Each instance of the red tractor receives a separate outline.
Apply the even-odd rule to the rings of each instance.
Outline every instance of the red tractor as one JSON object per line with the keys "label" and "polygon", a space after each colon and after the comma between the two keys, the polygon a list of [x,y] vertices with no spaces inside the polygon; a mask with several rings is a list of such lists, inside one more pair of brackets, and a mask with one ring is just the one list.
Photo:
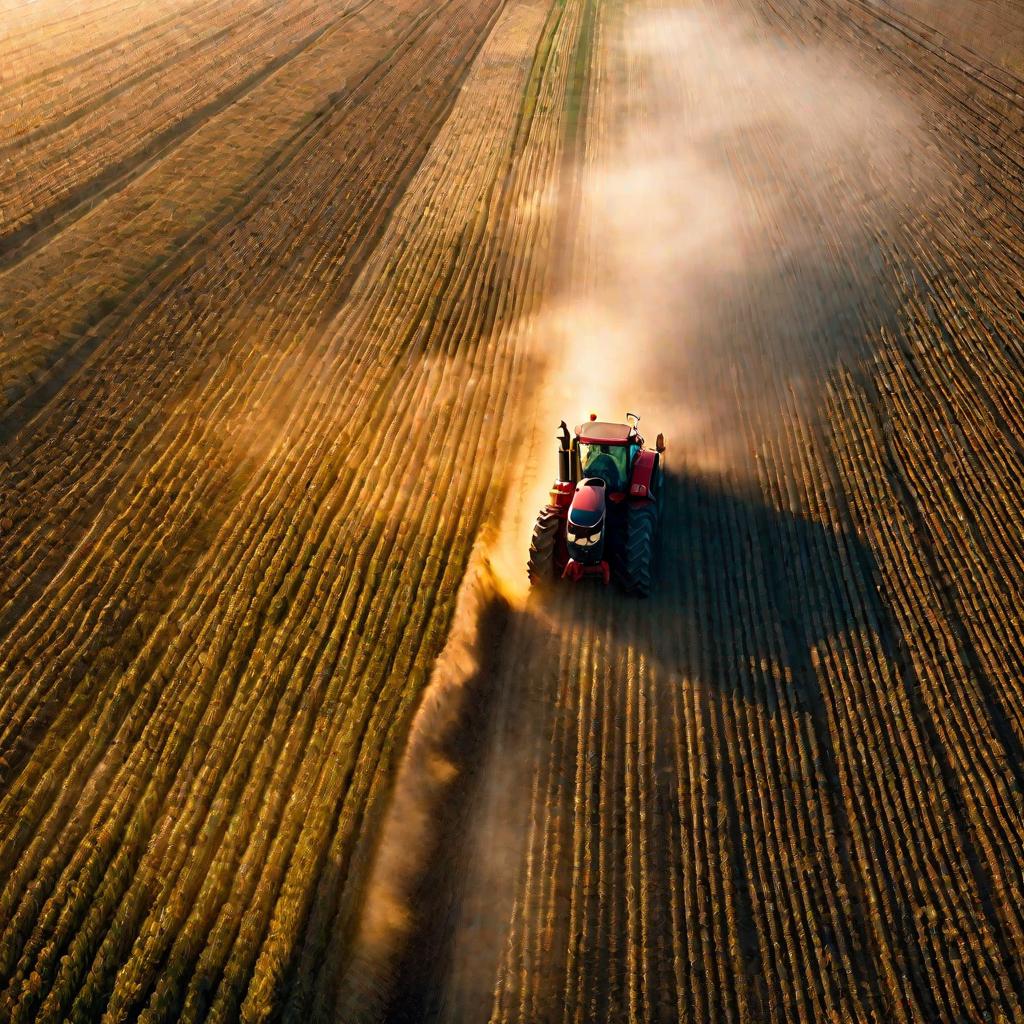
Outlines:
{"label": "red tractor", "polygon": [[533,532],[528,567],[531,583],[555,577],[575,581],[591,578],[608,584],[612,577],[629,593],[647,597],[652,587],[663,473],[662,456],[666,446],[660,433],[654,450],[648,449],[638,431],[639,416],[627,412],[627,424],[599,422],[594,414],[571,435],[564,421],[560,422],[559,477],[551,489],[549,503],[541,510]]}

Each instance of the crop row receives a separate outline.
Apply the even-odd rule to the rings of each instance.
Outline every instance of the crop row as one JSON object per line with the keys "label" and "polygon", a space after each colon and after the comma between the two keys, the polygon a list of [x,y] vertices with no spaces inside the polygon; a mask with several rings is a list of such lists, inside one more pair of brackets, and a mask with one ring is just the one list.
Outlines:
{"label": "crop row", "polygon": [[[123,87],[152,64],[154,72],[161,57],[179,57],[190,34],[203,38],[209,26],[215,31],[227,27],[215,4],[207,1],[182,10],[176,19],[158,4],[153,13],[164,16],[139,25],[139,8],[128,8],[124,22],[112,11],[89,26],[71,26],[72,18],[64,18],[58,31],[31,33],[21,40],[8,33],[4,51],[11,81],[0,103],[0,112],[5,128],[2,144],[19,148],[55,130],[57,123],[75,117],[82,107],[93,105],[104,92]],[[69,54],[61,53],[60,42],[71,44]]]}
{"label": "crop row", "polygon": [[6,81],[12,85],[31,77],[41,77],[63,66],[63,62],[102,52],[104,48],[118,45],[134,29],[145,33],[151,25],[144,16],[149,13],[155,21],[163,21],[176,6],[168,0],[158,0],[153,4],[119,3],[106,0],[70,11],[61,3],[18,3],[13,1],[4,4],[5,34]]}
{"label": "crop row", "polygon": [[[15,443],[4,499],[8,524],[2,541],[12,584],[5,610],[14,617],[24,613],[63,564],[68,592],[103,594],[114,581],[102,566],[126,554],[121,545],[130,544],[144,578],[155,584],[177,563],[182,572],[232,500],[231,481],[257,458],[283,398],[294,392],[300,363],[293,357],[342,298],[411,165],[420,158],[429,136],[417,146],[396,132],[388,145],[375,144],[369,133],[390,119],[427,132],[450,91],[451,78],[439,73],[432,90],[421,89],[410,99],[410,85],[399,77],[423,46],[436,46],[422,18],[407,25],[403,41],[364,81],[360,104],[344,108],[307,139],[279,176],[268,178],[246,208],[190,260],[156,283],[145,302],[107,338],[82,383],[63,389]],[[139,586],[120,602],[81,600],[57,606],[55,620],[34,616],[31,634],[11,634],[13,658],[75,623],[87,623],[93,655],[124,628],[124,617],[138,610],[147,593]],[[186,517],[166,517],[166,505],[177,498],[177,471],[164,480],[146,476],[169,436],[189,437],[206,472],[197,482],[224,496],[225,502],[200,501]],[[135,501],[148,510],[147,520],[172,531],[155,547],[125,523],[126,539],[115,546],[98,542],[93,516],[110,523]],[[209,373],[220,384],[234,373],[247,387],[177,405]],[[49,688],[67,664],[35,663],[33,692],[59,694]],[[38,719],[49,703],[22,706]],[[87,568],[101,579],[98,592],[90,586]],[[197,438],[203,429],[215,431],[201,446]],[[284,224],[296,225],[294,233],[282,234]]]}
{"label": "crop row", "polygon": [[339,75],[352,85],[373,73],[408,32],[422,11],[409,5],[398,11],[376,5],[359,16],[344,17],[314,45],[178,145],[144,175],[132,181],[82,218],[67,224],[51,242],[0,273],[5,300],[5,344],[0,359],[0,374],[7,403],[0,418],[0,433],[9,436],[59,392],[61,386],[144,300],[161,280],[213,243],[225,225],[242,216],[252,194],[260,195],[327,130],[361,101],[361,92],[338,90]]}

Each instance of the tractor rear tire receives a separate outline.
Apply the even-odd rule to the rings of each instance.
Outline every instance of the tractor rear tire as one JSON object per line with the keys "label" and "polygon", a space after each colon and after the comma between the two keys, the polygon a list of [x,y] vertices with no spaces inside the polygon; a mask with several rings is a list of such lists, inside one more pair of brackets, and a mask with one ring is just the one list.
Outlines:
{"label": "tractor rear tire", "polygon": [[658,522],[657,508],[654,504],[634,505],[628,509],[626,535],[620,561],[620,584],[627,593],[646,598],[653,588],[655,546]]}
{"label": "tractor rear tire", "polygon": [[528,575],[530,583],[534,585],[552,580],[555,576],[555,551],[558,534],[561,524],[561,518],[557,513],[545,508],[539,514],[533,532],[530,548],[528,566]]}

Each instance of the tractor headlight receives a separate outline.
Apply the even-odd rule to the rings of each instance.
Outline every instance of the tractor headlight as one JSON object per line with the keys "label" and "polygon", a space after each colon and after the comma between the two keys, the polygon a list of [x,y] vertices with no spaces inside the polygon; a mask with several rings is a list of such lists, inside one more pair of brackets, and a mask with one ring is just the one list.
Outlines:
{"label": "tractor headlight", "polygon": [[592,546],[598,543],[601,538],[601,530],[597,530],[589,534],[573,534],[570,538],[571,542],[582,547]]}

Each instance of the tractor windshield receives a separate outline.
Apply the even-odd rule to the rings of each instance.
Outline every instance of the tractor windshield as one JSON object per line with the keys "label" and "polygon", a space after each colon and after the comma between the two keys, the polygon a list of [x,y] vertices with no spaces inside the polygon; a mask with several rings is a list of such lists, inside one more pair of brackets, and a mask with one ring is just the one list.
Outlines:
{"label": "tractor windshield", "polygon": [[599,477],[604,479],[610,491],[624,491],[628,477],[628,451],[626,446],[579,442],[580,463],[584,477]]}

